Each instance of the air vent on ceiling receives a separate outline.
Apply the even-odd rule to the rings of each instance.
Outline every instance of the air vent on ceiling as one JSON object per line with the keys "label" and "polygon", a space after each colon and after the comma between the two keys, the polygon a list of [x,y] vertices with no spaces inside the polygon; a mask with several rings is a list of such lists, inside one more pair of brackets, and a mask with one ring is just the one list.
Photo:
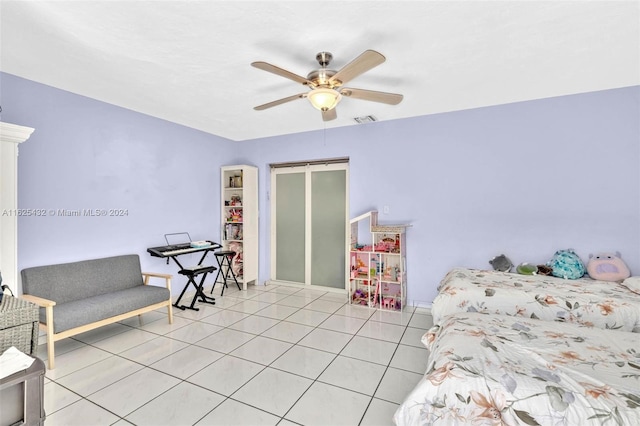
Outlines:
{"label": "air vent on ceiling", "polygon": [[378,120],[375,116],[371,115],[366,115],[368,116],[355,117],[354,120],[355,121],[359,124],[363,124],[378,121]]}

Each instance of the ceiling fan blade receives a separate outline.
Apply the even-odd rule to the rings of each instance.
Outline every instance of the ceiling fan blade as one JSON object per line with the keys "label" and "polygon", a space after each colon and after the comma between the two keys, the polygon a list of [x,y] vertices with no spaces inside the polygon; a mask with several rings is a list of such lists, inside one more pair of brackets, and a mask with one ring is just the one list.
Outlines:
{"label": "ceiling fan blade", "polygon": [[385,57],[381,54],[372,50],[367,50],[358,57],[346,65],[330,78],[330,82],[340,81],[343,84],[363,73],[381,64],[385,61]]}
{"label": "ceiling fan blade", "polygon": [[322,115],[323,121],[329,121],[333,120],[337,118],[337,113],[335,108],[325,111],[322,111]]}
{"label": "ceiling fan blade", "polygon": [[279,105],[298,99],[306,98],[307,94],[306,92],[284,98],[274,101],[261,105],[254,107],[254,110],[263,110]]}
{"label": "ceiling fan blade", "polygon": [[281,68],[271,64],[262,61],[252,62],[251,64],[253,67],[281,76],[302,84],[307,85],[313,86],[313,83],[306,78],[303,77]]}
{"label": "ceiling fan blade", "polygon": [[396,105],[402,101],[403,95],[399,94],[352,88],[343,88],[339,91],[341,95],[352,98],[370,101],[383,103],[392,105]]}

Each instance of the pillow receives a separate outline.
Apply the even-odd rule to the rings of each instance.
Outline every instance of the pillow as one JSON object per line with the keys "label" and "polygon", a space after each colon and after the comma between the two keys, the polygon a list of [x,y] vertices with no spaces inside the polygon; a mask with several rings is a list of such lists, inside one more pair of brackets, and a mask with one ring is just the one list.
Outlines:
{"label": "pillow", "polygon": [[587,271],[590,277],[597,280],[608,281],[620,281],[628,278],[631,274],[625,263],[621,258],[620,253],[616,252],[617,253],[601,253],[594,255],[590,254],[587,266]]}
{"label": "pillow", "polygon": [[626,287],[630,290],[635,293],[640,294],[640,276],[631,276],[633,277],[626,278],[622,283],[622,285]]}

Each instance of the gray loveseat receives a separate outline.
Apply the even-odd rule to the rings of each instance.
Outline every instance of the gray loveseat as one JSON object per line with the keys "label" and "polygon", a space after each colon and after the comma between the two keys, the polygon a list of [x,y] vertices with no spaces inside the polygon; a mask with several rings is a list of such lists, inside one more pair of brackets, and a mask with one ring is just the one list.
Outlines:
{"label": "gray loveseat", "polygon": [[[168,309],[168,322],[173,323],[170,285],[172,275],[141,272],[139,256],[133,254],[69,263],[26,268],[21,271],[23,292],[23,298],[40,306],[39,321],[47,329],[48,368],[54,370],[54,342],[84,332],[137,315],[164,307]],[[151,277],[157,277],[165,280],[165,287],[148,285]]]}

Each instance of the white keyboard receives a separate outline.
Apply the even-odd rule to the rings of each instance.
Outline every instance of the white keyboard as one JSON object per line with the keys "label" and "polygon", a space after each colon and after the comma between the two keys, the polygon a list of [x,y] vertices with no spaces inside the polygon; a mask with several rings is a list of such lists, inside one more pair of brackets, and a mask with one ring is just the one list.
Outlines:
{"label": "white keyboard", "polygon": [[202,248],[198,248],[188,247],[190,248],[179,249],[167,251],[162,252],[163,256],[172,256],[180,254],[185,254],[191,252],[198,251],[202,250]]}
{"label": "white keyboard", "polygon": [[[214,250],[218,248],[223,247],[219,244],[211,241],[206,241],[209,243],[207,246],[191,247],[189,243],[177,245],[162,246],[158,247],[148,248],[147,252],[151,254],[152,256],[166,258],[180,255],[185,254],[197,252],[202,252],[206,250]],[[199,241],[198,244],[204,243],[204,241]]]}

